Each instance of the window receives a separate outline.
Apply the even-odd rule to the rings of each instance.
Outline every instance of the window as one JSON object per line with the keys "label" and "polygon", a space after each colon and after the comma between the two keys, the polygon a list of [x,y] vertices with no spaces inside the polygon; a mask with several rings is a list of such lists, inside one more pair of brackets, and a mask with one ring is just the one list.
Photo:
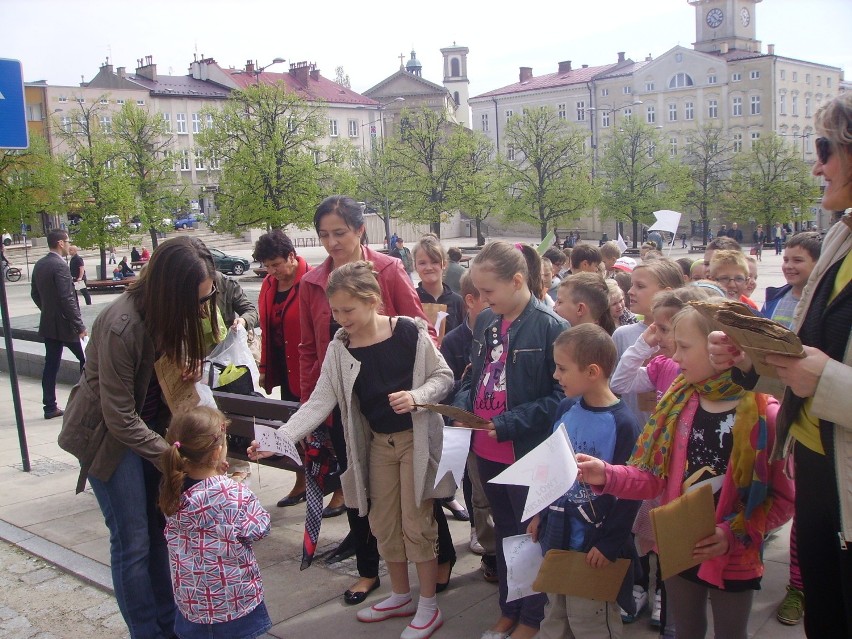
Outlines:
{"label": "window", "polygon": [[601,113],[601,124],[602,128],[608,128],[610,125],[610,112],[606,111],[605,111]]}
{"label": "window", "polygon": [[515,160],[515,147],[512,143],[507,146],[507,159],[510,160]]}
{"label": "window", "polygon": [[62,131],[66,133],[72,133],[72,121],[71,117],[64,116],[61,117],[60,126]]}
{"label": "window", "polygon": [[207,115],[206,113],[206,128],[212,128],[214,119],[212,114],[208,113]]}
{"label": "window", "polygon": [[817,75],[816,78],[816,85],[819,86],[817,87],[822,86],[822,77],[819,75]]}
{"label": "window", "polygon": [[190,159],[188,150],[184,150],[180,152],[179,160],[180,166],[180,171],[186,171],[190,170]]}
{"label": "window", "polygon": [[670,156],[673,157],[677,156],[678,150],[678,141],[676,137],[670,137]]}
{"label": "window", "polygon": [[707,76],[707,84],[717,84],[717,77],[715,74],[711,74]]}
{"label": "window", "polygon": [[562,103],[557,105],[557,112],[559,119],[566,119],[567,115],[567,111],[566,104]]}
{"label": "window", "polygon": [[454,91],[453,94],[453,99],[456,105],[459,106],[460,104],[460,96],[458,91]]}
{"label": "window", "polygon": [[652,158],[654,157],[656,149],[656,144],[652,141],[650,141],[648,145],[647,153],[647,157]]}
{"label": "window", "polygon": [[752,80],[756,80],[760,78],[760,71],[758,70],[752,70],[750,73],[750,79]]}
{"label": "window", "polygon": [[751,146],[754,147],[755,144],[760,137],[760,133],[758,132],[751,132],[750,137],[751,142]]}
{"label": "window", "polygon": [[209,162],[209,168],[212,170],[219,170],[220,168],[220,162],[217,156],[213,155],[212,155]]}
{"label": "window", "polygon": [[805,116],[810,118],[811,114],[811,99],[808,95],[805,98]]}
{"label": "window", "polygon": [[793,82],[797,82],[798,80],[798,75],[796,71],[792,72],[792,80]]}
{"label": "window", "polygon": [[85,97],[76,97],[75,100],[78,104],[82,104],[86,103],[86,101]]}
{"label": "window", "polygon": [[670,122],[677,121],[677,104],[673,103],[668,104],[668,119]]}
{"label": "window", "polygon": [[732,116],[742,116],[742,97],[733,97],[732,100]]}
{"label": "window", "polygon": [[101,98],[99,102],[101,105],[105,105],[109,103],[109,100],[105,98]]}
{"label": "window", "polygon": [[609,94],[608,88],[602,88],[601,91],[601,96],[603,97],[607,97]]}
{"label": "window", "polygon": [[674,76],[673,76],[669,83],[669,89],[688,87],[694,85],[693,79],[688,74],[684,73],[678,73]]}
{"label": "window", "polygon": [[694,102],[685,102],[685,120],[694,120]]}
{"label": "window", "polygon": [[161,113],[161,117],[163,122],[165,132],[170,133],[172,132],[171,125],[171,113]]}
{"label": "window", "polygon": [[195,169],[198,170],[204,170],[205,166],[204,157],[199,148],[194,151]]}
{"label": "window", "polygon": [[459,59],[455,57],[451,59],[451,77],[461,77],[460,67],[460,63]]}
{"label": "window", "polygon": [[826,80],[826,87],[829,88],[832,86],[832,79],[831,77],[827,77]]}
{"label": "window", "polygon": [[736,153],[742,151],[742,139],[743,137],[741,133],[734,133],[733,136],[733,148]]}
{"label": "window", "polygon": [[482,114],[481,117],[481,128],[483,132],[487,132],[489,131],[489,127],[488,114]]}
{"label": "window", "polygon": [[708,101],[708,118],[713,119],[718,119],[718,101],[714,99]]}
{"label": "window", "polygon": [[632,108],[626,108],[628,109],[624,109],[624,113],[623,117],[625,121],[630,121],[632,117]]}
{"label": "window", "polygon": [[577,121],[580,122],[585,121],[585,101],[578,101],[576,104],[577,117]]}
{"label": "window", "polygon": [[798,116],[798,96],[794,95],[792,98],[791,109],[793,117],[794,116]]}
{"label": "window", "polygon": [[810,84],[811,82],[811,76],[810,74],[806,74],[805,77],[805,82],[806,84]]}
{"label": "window", "polygon": [[731,76],[731,81],[734,82],[740,82],[742,79],[742,74],[740,73],[733,73]]}
{"label": "window", "polygon": [[192,133],[196,134],[200,133],[201,129],[201,125],[200,114],[196,112],[191,114],[192,122]]}
{"label": "window", "polygon": [[111,116],[105,115],[101,115],[99,118],[99,122],[101,130],[106,133],[111,133]]}
{"label": "window", "polygon": [[505,112],[506,120],[507,123],[512,118],[513,114],[513,110],[509,109],[508,108]]}
{"label": "window", "polygon": [[329,137],[338,137],[338,121],[335,119],[329,119]]}
{"label": "window", "polygon": [[760,115],[761,110],[760,109],[760,96],[751,96],[750,101],[750,115]]}
{"label": "window", "polygon": [[26,106],[27,114],[27,121],[39,121],[43,120],[42,109],[42,103],[37,103],[35,104],[31,104]]}
{"label": "window", "polygon": [[360,126],[358,121],[353,119],[348,119],[348,133],[349,137],[358,137],[359,133]]}
{"label": "window", "polygon": [[655,115],[655,105],[649,105],[646,109],[646,122],[649,124],[654,124],[656,120]]}
{"label": "window", "polygon": [[786,80],[786,71],[782,69],[781,71],[780,69],[780,80]]}
{"label": "window", "polygon": [[122,106],[125,104],[125,100],[123,99],[117,99],[116,102],[116,104]]}
{"label": "window", "polygon": [[786,94],[782,93],[780,96],[779,103],[779,111],[781,115],[786,115]]}
{"label": "window", "polygon": [[623,94],[628,95],[632,93],[632,87],[628,85],[623,87]]}
{"label": "window", "polygon": [[176,132],[179,134],[186,134],[187,132],[186,113],[176,113]]}
{"label": "window", "polygon": [[145,103],[144,99],[137,99],[136,102],[137,106],[144,106],[145,104]]}
{"label": "window", "polygon": [[645,84],[645,91],[648,92],[653,92],[655,89],[655,85],[653,81],[647,81]]}
{"label": "window", "polygon": [[58,102],[63,103],[67,103],[67,97],[65,96],[60,96],[59,95]]}

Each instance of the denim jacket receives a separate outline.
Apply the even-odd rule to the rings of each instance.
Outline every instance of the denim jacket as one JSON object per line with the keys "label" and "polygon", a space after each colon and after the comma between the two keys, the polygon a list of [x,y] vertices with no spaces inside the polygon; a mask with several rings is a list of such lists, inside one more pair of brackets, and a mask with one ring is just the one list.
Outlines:
{"label": "denim jacket", "polygon": [[[553,378],[555,368],[552,345],[558,335],[568,327],[567,323],[533,296],[527,306],[509,328],[507,365],[506,369],[507,411],[493,418],[498,441],[512,440],[517,459],[526,454],[550,435],[556,409],[564,394],[560,386]],[[471,411],[473,402],[487,356],[486,337],[492,327],[502,322],[502,316],[495,315],[489,308],[479,313],[473,332],[470,374],[465,377],[452,405]]]}

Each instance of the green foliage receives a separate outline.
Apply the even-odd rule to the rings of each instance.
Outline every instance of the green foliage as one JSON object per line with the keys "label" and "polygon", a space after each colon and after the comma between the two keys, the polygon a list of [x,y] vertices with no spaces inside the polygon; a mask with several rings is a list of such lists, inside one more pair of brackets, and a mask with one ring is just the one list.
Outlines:
{"label": "green foliage", "polygon": [[51,157],[46,141],[41,136],[33,135],[30,140],[30,147],[25,150],[0,150],[0,229],[4,232],[13,232],[20,228],[21,223],[35,226],[39,212],[51,213],[57,211],[61,192],[60,169],[58,163]]}
{"label": "green foliage", "polygon": [[706,244],[709,230],[709,213],[711,209],[718,206],[722,195],[729,189],[734,155],[732,141],[719,126],[706,125],[695,132],[686,150],[685,163],[690,173],[691,182],[686,201],[697,211],[702,224],[702,244]]}
{"label": "green foliage", "polygon": [[312,211],[322,194],[321,180],[329,184],[341,179],[340,175],[328,165],[320,167],[324,162],[330,162],[328,152],[319,146],[327,127],[324,107],[306,102],[292,93],[283,84],[271,85],[251,85],[242,90],[234,90],[221,111],[209,111],[214,123],[195,138],[207,155],[221,161],[221,174],[216,202],[221,214],[215,226],[221,230],[236,231],[252,226],[281,227],[291,224],[306,228],[312,223]]}
{"label": "green foliage", "polygon": [[593,206],[597,198],[596,189],[590,178],[590,161],[583,147],[586,134],[559,117],[554,109],[542,107],[528,109],[523,115],[513,116],[508,123],[505,136],[507,148],[513,149],[514,159],[505,158],[500,162],[509,184],[513,204],[509,211],[509,217],[538,224],[542,240],[547,234],[549,225],[576,219]]}
{"label": "green foliage", "polygon": [[459,208],[475,221],[477,244],[484,244],[485,240],[481,229],[483,221],[492,213],[507,210],[509,203],[507,176],[493,158],[494,146],[488,137],[478,132],[472,132],[471,137],[471,149],[466,161],[467,166],[460,176],[458,199]]}
{"label": "green foliage", "polygon": [[601,218],[632,222],[632,243],[635,248],[640,235],[639,224],[653,222],[653,211],[663,209],[680,210],[689,189],[689,172],[686,167],[674,161],[660,147],[660,134],[654,129],[640,122],[635,117],[623,122],[623,128],[613,133],[606,147],[600,164],[602,176]]}
{"label": "green foliage", "polygon": [[385,229],[389,226],[390,212],[401,210],[403,203],[399,196],[398,186],[401,181],[400,173],[397,167],[391,161],[390,154],[385,146],[374,142],[374,148],[368,153],[358,158],[356,164],[354,172],[356,183],[354,192],[359,201],[365,202],[367,206],[378,211],[383,220]]}

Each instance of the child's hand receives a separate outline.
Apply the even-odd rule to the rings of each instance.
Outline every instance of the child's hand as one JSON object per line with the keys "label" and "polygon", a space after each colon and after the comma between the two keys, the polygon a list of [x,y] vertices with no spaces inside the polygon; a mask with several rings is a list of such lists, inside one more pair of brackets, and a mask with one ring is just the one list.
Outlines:
{"label": "child's hand", "polygon": [[532,536],[532,541],[537,542],[539,538],[540,516],[539,514],[536,514],[530,521],[527,527],[526,532]]}
{"label": "child's hand", "polygon": [[587,554],[586,561],[588,565],[594,568],[603,568],[611,563],[596,547],[592,547]]}
{"label": "child's hand", "polygon": [[251,461],[256,461],[273,456],[275,453],[272,451],[259,451],[258,449],[259,445],[257,441],[253,440],[247,450],[247,455]]}
{"label": "child's hand", "polygon": [[389,394],[388,397],[391,408],[398,414],[403,414],[413,412],[415,403],[413,397],[409,391],[401,391]]}
{"label": "child's hand", "polygon": [[225,460],[221,460],[217,466],[217,473],[221,475],[226,475],[230,467],[229,461]]}
{"label": "child's hand", "polygon": [[722,528],[717,526],[713,535],[697,542],[694,548],[693,554],[693,558],[702,562],[717,556],[725,555],[729,549],[729,545],[727,536]]}
{"label": "child's hand", "polygon": [[660,336],[656,324],[652,323],[642,334],[641,336],[643,340],[649,347],[654,348],[659,347],[660,343]]}
{"label": "child's hand", "polygon": [[603,461],[591,456],[579,452],[576,456],[578,464],[578,480],[593,486],[602,486],[606,483],[605,464]]}
{"label": "child's hand", "polygon": [[743,351],[739,347],[734,340],[721,331],[713,331],[708,336],[708,352],[711,365],[718,371],[723,371],[735,366],[747,373],[753,368],[753,363],[749,356]]}
{"label": "child's hand", "polygon": [[202,374],[202,366],[199,365],[196,369],[187,369],[182,372],[181,376],[181,380],[185,382],[197,382],[201,380]]}

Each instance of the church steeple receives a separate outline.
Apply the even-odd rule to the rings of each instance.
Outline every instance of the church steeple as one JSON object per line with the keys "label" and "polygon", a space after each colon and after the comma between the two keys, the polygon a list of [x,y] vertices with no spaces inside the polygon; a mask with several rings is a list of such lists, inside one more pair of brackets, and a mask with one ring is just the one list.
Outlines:
{"label": "church steeple", "polygon": [[406,63],[406,71],[421,78],[422,74],[422,65],[416,58],[415,50],[411,50],[411,59]]}
{"label": "church steeple", "polygon": [[687,0],[696,10],[696,36],[695,49],[706,53],[725,52],[731,50],[760,51],[760,43],[756,38],[755,5],[763,0]]}

